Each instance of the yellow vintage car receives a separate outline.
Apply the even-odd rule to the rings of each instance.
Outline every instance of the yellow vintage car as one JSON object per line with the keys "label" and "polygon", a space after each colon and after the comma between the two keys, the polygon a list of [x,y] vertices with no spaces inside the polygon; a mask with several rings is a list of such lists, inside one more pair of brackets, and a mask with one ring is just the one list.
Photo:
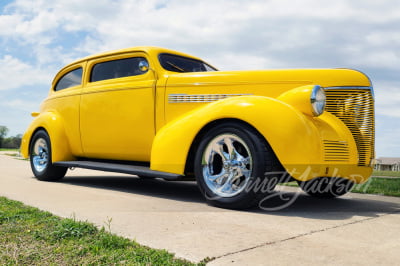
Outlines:
{"label": "yellow vintage car", "polygon": [[135,47],[90,56],[76,61],[61,69],[55,77],[48,96],[41,105],[40,112],[32,112],[33,120],[23,137],[21,148],[22,155],[30,160],[32,171],[39,180],[54,181],[64,177],[68,168],[76,167],[133,174],[141,177],[162,178],[169,180],[196,180],[200,190],[211,205],[227,208],[246,208],[256,204],[280,182],[296,179],[307,194],[319,197],[333,197],[343,195],[351,189],[353,184],[365,182],[371,174],[374,155],[374,96],[371,82],[365,74],[352,69],[310,69],[288,70],[220,71],[200,59],[190,55],[158,47]]}

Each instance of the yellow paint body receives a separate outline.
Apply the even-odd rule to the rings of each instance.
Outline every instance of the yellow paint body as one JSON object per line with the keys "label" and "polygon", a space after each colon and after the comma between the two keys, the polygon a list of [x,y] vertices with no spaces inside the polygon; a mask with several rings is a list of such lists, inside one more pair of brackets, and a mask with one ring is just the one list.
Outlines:
{"label": "yellow paint body", "polygon": [[[184,174],[190,148],[201,130],[211,122],[223,119],[233,119],[243,121],[256,129],[270,145],[284,168],[297,180],[306,180],[323,176],[335,176],[349,178],[358,183],[364,182],[372,173],[373,139],[370,147],[364,147],[368,141],[363,140],[366,131],[361,126],[359,132],[351,126],[354,121],[346,121],[348,114],[362,113],[351,101],[359,96],[343,99],[342,88],[359,88],[360,94],[372,86],[367,76],[357,71],[345,69],[248,71],[226,71],[183,73],[175,73],[163,69],[158,60],[159,53],[168,53],[198,59],[182,53],[154,47],[140,47],[110,52],[81,59],[67,66],[56,75],[50,93],[23,138],[21,150],[24,157],[29,157],[29,146],[33,133],[41,127],[49,133],[53,149],[52,162],[71,160],[81,157],[104,159],[149,162],[152,170]],[[138,56],[146,58],[151,68],[144,75],[90,82],[91,69],[98,63]],[[311,112],[310,93],[315,84],[329,89],[333,88],[332,92],[327,90],[330,101],[329,109],[336,110],[336,105],[347,110],[345,115],[329,110],[317,117]],[[53,89],[63,74],[82,66],[83,72],[81,85],[58,91]],[[364,163],[360,163],[360,151],[367,158]]]}

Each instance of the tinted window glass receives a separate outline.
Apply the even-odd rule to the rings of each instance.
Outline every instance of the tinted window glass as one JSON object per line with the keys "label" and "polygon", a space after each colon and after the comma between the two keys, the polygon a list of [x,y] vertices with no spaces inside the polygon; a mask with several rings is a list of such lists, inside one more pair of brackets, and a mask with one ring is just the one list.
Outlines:
{"label": "tinted window glass", "polygon": [[92,70],[91,77],[90,81],[92,82],[111,79],[139,75],[143,74],[147,72],[148,68],[143,68],[144,64],[148,65],[147,60],[142,57],[136,57],[134,58],[129,58],[110,61],[99,63],[94,66]]}
{"label": "tinted window glass", "polygon": [[178,72],[197,72],[214,71],[217,69],[215,69],[203,62],[198,60],[193,59],[175,55],[171,54],[160,54],[159,57],[160,64],[161,64],[163,68],[169,71]]}
{"label": "tinted window glass", "polygon": [[82,79],[82,68],[78,68],[67,73],[62,77],[60,79],[57,84],[55,88],[55,91],[57,91],[71,87],[81,85]]}

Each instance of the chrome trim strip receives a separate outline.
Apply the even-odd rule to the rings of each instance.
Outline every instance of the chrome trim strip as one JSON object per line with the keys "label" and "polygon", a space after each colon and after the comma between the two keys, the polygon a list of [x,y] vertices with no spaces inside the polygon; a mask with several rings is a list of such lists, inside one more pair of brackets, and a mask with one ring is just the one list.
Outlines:
{"label": "chrome trim strip", "polygon": [[232,97],[241,96],[245,96],[254,95],[252,94],[189,94],[169,94],[168,97],[168,102],[171,103],[207,103],[216,101]]}
{"label": "chrome trim strip", "polygon": [[[306,80],[295,80],[291,81],[283,80],[275,80],[277,81],[254,82],[250,81],[236,82],[198,82],[176,83],[168,83],[168,87],[183,87],[185,88],[195,86],[233,86],[250,85],[254,86],[271,85],[278,85],[287,84],[285,85],[298,84],[310,85],[314,84],[310,81]],[[206,73],[208,72],[203,72]]]}
{"label": "chrome trim strip", "polygon": [[337,86],[335,87],[322,87],[326,90],[330,90],[337,89],[335,90],[343,89],[356,90],[354,89],[359,90],[371,90],[372,92],[373,88],[374,87],[368,86]]}

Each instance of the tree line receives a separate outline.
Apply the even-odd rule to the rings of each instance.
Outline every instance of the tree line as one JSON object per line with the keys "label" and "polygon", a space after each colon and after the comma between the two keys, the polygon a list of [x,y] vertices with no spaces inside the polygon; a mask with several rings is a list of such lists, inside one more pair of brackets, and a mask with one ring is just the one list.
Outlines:
{"label": "tree line", "polygon": [[22,134],[17,134],[16,136],[6,137],[9,130],[6,126],[4,126],[0,125],[0,148],[17,149],[20,147],[22,138]]}

